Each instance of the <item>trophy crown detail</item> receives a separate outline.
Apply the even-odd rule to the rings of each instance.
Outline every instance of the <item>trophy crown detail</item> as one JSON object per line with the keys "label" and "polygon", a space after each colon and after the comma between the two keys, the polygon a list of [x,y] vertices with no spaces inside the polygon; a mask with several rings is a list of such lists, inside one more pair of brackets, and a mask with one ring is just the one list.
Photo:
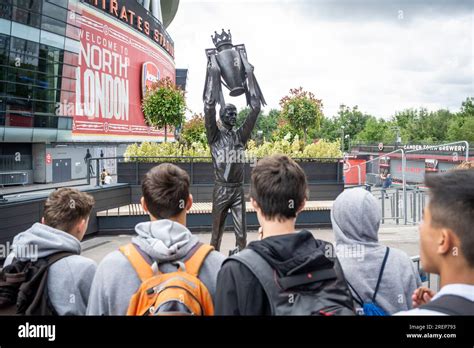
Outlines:
{"label": "trophy crown detail", "polygon": [[224,45],[228,45],[228,44],[232,45],[232,36],[230,31],[229,29],[226,33],[224,29],[223,28],[221,34],[218,34],[216,30],[214,36],[211,35],[212,40],[214,44],[217,49],[222,46]]}

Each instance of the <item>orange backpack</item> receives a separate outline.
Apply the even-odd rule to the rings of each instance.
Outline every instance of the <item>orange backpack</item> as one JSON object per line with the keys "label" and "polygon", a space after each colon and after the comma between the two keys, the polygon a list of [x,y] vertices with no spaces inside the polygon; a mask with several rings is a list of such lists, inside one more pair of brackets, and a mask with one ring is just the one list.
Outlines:
{"label": "orange backpack", "polygon": [[214,249],[212,246],[203,244],[198,245],[195,251],[187,261],[180,263],[178,271],[167,273],[161,273],[155,265],[150,265],[136,245],[131,243],[124,246],[120,247],[120,251],[125,255],[137,273],[142,283],[138,290],[132,297],[129,304],[127,315],[200,315],[214,315],[214,308],[212,299],[207,288],[198,278],[199,270],[208,254]]}

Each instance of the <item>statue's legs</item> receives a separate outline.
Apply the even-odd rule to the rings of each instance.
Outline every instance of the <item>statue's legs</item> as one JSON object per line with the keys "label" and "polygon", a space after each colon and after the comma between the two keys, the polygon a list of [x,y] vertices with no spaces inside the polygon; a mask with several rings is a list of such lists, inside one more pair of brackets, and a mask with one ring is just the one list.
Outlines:
{"label": "statue's legs", "polygon": [[236,246],[239,251],[245,248],[247,243],[246,222],[246,209],[244,192],[243,187],[239,187],[234,189],[235,191],[233,196],[233,200],[231,208],[232,215],[234,227],[234,231],[236,239]]}
{"label": "statue's legs", "polygon": [[231,198],[232,192],[227,191],[231,188],[218,185],[214,186],[213,196],[212,219],[213,220],[212,227],[211,245],[219,252],[221,243],[221,242],[228,210],[231,202]]}

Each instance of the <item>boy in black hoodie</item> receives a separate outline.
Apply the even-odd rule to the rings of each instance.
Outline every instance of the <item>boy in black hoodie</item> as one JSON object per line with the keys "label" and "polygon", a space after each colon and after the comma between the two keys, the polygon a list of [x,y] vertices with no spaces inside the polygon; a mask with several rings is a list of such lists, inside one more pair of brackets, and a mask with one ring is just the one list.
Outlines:
{"label": "boy in black hoodie", "polygon": [[[255,209],[260,224],[259,235],[260,240],[250,243],[247,248],[236,256],[226,260],[218,275],[215,315],[276,315],[311,314],[324,315],[353,313],[352,299],[344,278],[342,271],[331,244],[315,239],[309,231],[296,232],[295,227],[297,214],[304,208],[307,197],[307,184],[304,172],[298,164],[286,156],[278,155],[261,159],[252,172],[250,196],[252,205]],[[308,301],[307,297],[302,300],[301,293],[318,294]],[[325,282],[317,277],[323,273],[330,274]],[[265,285],[262,285],[262,278],[255,275],[265,273]],[[319,301],[318,296],[325,297],[326,301]],[[296,292],[294,287],[285,285],[296,284]]]}

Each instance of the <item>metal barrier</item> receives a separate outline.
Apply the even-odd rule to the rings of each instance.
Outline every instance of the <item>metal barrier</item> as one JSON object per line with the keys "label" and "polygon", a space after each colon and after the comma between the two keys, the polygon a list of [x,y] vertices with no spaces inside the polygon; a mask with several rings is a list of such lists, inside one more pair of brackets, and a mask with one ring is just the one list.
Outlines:
{"label": "metal barrier", "polygon": [[[387,153],[382,156],[379,156],[367,161],[365,161],[357,165],[356,166],[358,170],[358,181],[361,185],[361,170],[360,165],[366,165],[373,162],[381,159],[382,158],[388,157],[393,154],[400,152],[402,159],[402,168],[406,168],[406,157],[404,149],[398,149],[391,152]],[[407,200],[406,183],[405,170],[402,170],[402,193],[403,201],[402,199],[403,212],[403,216],[404,224],[407,224],[407,211],[408,207]],[[399,218],[398,216],[399,214],[397,208],[397,224]],[[384,204],[382,201],[382,211],[384,211]]]}
{"label": "metal barrier", "polygon": [[428,273],[423,270],[421,266],[420,260],[420,256],[413,256],[415,257],[411,257],[412,262],[414,262],[416,266],[422,282],[424,286],[428,287],[436,292],[438,292],[440,288],[440,280],[439,275]]}

